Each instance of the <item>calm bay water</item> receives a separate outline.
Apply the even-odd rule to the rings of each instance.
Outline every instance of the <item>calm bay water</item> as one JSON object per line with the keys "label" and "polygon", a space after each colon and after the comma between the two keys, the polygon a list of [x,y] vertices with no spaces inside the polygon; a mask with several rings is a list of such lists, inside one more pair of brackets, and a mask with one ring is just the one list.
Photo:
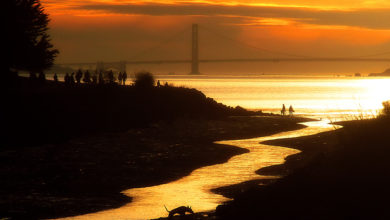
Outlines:
{"label": "calm bay water", "polygon": [[[224,104],[234,107],[238,105],[245,108],[259,110],[267,112],[279,113],[283,103],[288,108],[291,104],[296,111],[296,114],[315,115],[336,115],[345,114],[349,115],[362,114],[375,115],[378,110],[382,108],[382,102],[390,99],[390,78],[368,77],[336,77],[318,76],[288,75],[281,76],[275,75],[247,76],[191,75],[156,75],[156,79],[160,80],[161,84],[168,83],[175,86],[182,86],[190,88],[195,88],[203,92],[207,96],[212,98]],[[133,75],[130,74],[126,84],[131,85]],[[52,75],[47,75],[47,79],[52,79]],[[59,75],[59,79],[63,81],[63,75]],[[22,76],[29,76],[25,74]]]}
{"label": "calm bay water", "polygon": [[360,113],[371,114],[376,114],[377,111],[382,108],[382,102],[386,100],[390,100],[390,78],[362,77],[316,77],[294,76],[269,76],[265,75],[260,77],[208,76],[158,76],[157,79],[163,83],[167,82],[176,86],[183,86],[191,88],[195,88],[218,101],[230,106],[235,106],[239,105],[249,109],[260,109],[269,112],[278,113],[283,103],[288,107],[292,104],[297,114],[339,114],[337,113],[352,114]]}

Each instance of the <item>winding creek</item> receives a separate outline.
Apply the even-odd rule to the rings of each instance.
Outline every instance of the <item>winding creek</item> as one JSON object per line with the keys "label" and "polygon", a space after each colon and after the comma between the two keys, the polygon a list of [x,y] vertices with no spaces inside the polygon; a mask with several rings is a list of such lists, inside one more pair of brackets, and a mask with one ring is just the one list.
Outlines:
{"label": "winding creek", "polygon": [[308,127],[298,130],[278,133],[273,135],[248,139],[220,141],[216,143],[236,146],[250,150],[250,152],[233,157],[225,163],[204,167],[194,170],[191,174],[176,181],[165,184],[149,187],[139,188],[135,188],[123,191],[122,193],[133,198],[132,202],[119,208],[73,217],[68,219],[147,219],[156,218],[167,215],[164,205],[171,209],[184,205],[190,205],[195,212],[199,212],[213,210],[220,204],[229,200],[229,199],[211,192],[212,189],[235,184],[251,180],[269,178],[276,178],[274,177],[258,175],[254,172],[263,167],[284,163],[284,158],[290,155],[300,152],[294,149],[277,146],[271,146],[260,143],[269,140],[288,138],[310,135],[335,129],[335,126],[328,124],[325,120],[301,123]]}

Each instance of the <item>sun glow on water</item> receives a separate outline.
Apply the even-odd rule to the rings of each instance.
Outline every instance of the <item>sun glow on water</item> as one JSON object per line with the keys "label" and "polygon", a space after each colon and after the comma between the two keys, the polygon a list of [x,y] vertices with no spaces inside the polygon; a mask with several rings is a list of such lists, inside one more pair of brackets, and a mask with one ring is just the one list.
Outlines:
{"label": "sun glow on water", "polygon": [[250,109],[260,109],[265,111],[277,113],[283,104],[293,106],[297,113],[322,113],[343,112],[349,114],[376,114],[382,107],[382,102],[390,99],[390,78],[342,78],[318,77],[267,76],[257,77],[208,77],[186,76],[179,77],[171,76],[160,76],[159,81],[171,83],[177,86],[184,86],[198,89],[210,97],[227,105],[234,106],[238,105]]}

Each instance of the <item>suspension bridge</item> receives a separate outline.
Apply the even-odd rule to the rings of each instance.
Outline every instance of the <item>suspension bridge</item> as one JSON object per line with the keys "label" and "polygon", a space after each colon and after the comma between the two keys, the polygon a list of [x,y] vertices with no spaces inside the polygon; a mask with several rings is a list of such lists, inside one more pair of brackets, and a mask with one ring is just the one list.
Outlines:
{"label": "suspension bridge", "polygon": [[192,24],[191,47],[191,58],[187,59],[162,60],[133,60],[113,62],[105,62],[101,61],[93,62],[65,63],[57,64],[63,66],[88,66],[90,67],[95,66],[97,71],[104,71],[109,68],[114,68],[121,72],[126,72],[126,65],[145,64],[173,64],[186,63],[191,64],[190,74],[200,74],[199,67],[199,63],[219,63],[226,62],[230,63],[235,62],[390,62],[390,58],[381,57],[381,58],[375,57],[377,56],[390,54],[390,52],[385,52],[385,53],[362,56],[346,57],[316,57],[299,55],[273,51],[249,45],[245,43],[233,39],[227,38],[218,34],[216,34],[226,39],[240,43],[250,48],[275,54],[287,56],[286,57],[262,58],[248,58],[216,59],[199,59],[199,28],[198,24]]}

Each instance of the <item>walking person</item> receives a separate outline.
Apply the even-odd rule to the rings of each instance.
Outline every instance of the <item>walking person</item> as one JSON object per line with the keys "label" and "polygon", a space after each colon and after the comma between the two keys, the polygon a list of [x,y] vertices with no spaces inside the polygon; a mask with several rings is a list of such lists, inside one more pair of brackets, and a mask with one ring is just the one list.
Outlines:
{"label": "walking person", "polygon": [[284,104],[283,105],[281,111],[281,115],[284,116],[286,112],[286,108]]}
{"label": "walking person", "polygon": [[292,116],[293,116],[294,111],[295,112],[292,106],[293,105],[290,105],[289,110],[289,115]]}

